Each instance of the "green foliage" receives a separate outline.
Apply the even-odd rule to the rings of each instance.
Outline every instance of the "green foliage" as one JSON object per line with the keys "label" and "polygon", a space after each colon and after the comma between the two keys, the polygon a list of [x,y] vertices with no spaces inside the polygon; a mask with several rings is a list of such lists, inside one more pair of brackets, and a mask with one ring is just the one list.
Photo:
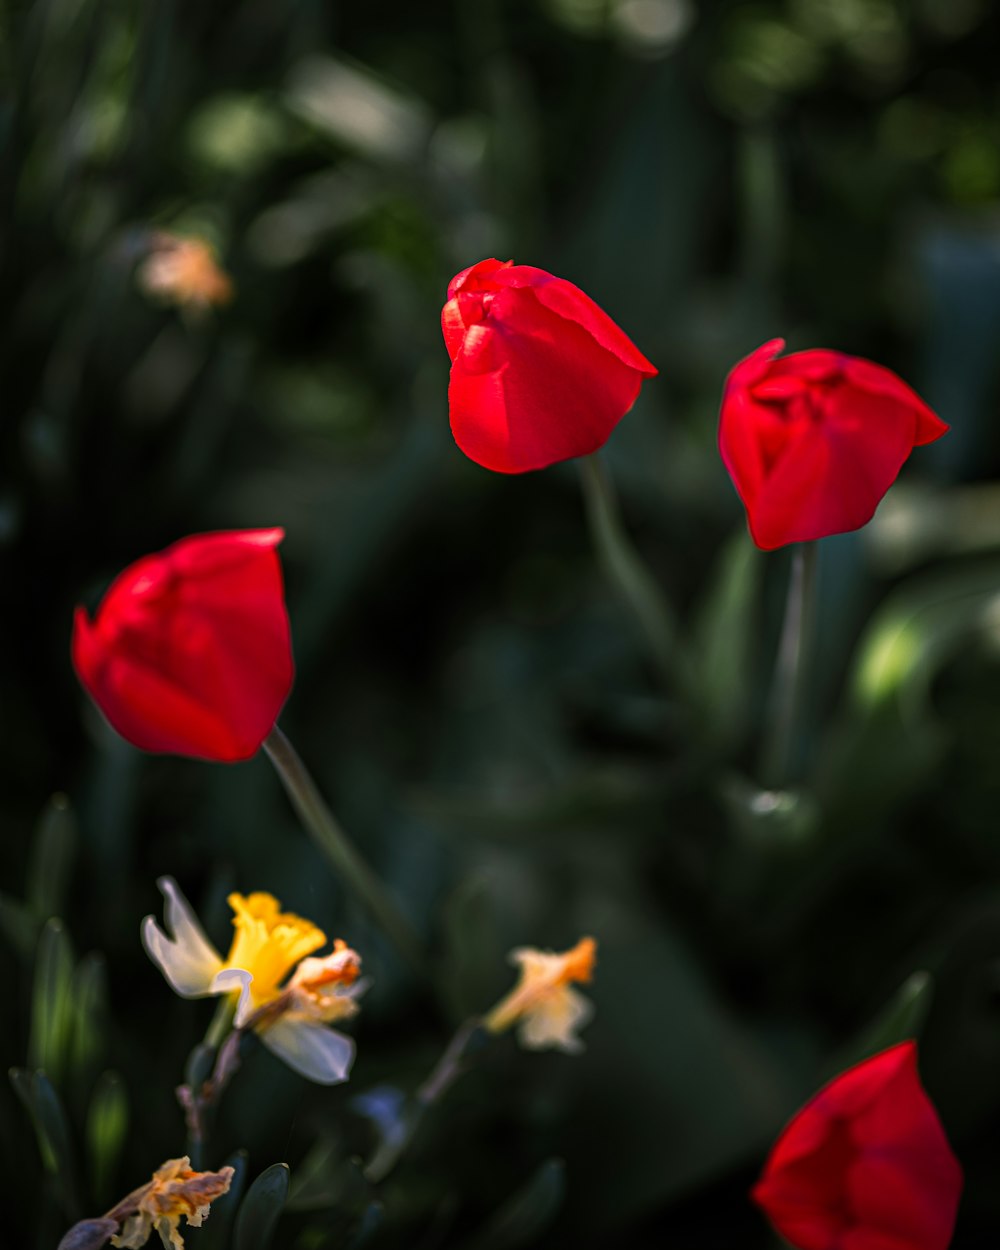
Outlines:
{"label": "green foliage", "polygon": [[289,1184],[289,1170],[286,1164],[273,1164],[259,1175],[250,1186],[241,1204],[236,1218],[234,1236],[234,1250],[267,1250],[271,1245],[275,1229],[286,1200]]}

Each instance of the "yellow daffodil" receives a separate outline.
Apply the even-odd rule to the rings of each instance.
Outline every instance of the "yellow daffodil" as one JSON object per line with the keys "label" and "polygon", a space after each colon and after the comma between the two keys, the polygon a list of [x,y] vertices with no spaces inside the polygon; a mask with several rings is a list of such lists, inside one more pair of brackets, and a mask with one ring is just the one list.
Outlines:
{"label": "yellow daffodil", "polygon": [[519,1041],[528,1049],[559,1048],[569,1053],[576,1053],[584,1048],[576,1032],[587,1023],[593,1014],[593,1003],[571,987],[571,982],[587,982],[591,980],[596,953],[596,941],[586,936],[572,949],[562,953],[520,947],[511,952],[510,961],[520,967],[520,982],[484,1018],[484,1026],[495,1034],[517,1024]]}
{"label": "yellow daffodil", "polygon": [[165,302],[184,307],[203,308],[227,304],[233,296],[233,284],[231,278],[220,266],[210,245],[202,238],[181,236],[162,231],[150,235],[150,250],[138,269],[138,282],[146,293]]}
{"label": "yellow daffodil", "polygon": [[166,1250],[185,1250],[179,1224],[182,1215],[190,1227],[200,1227],[209,1213],[210,1204],[229,1190],[234,1171],[232,1167],[224,1167],[217,1172],[199,1172],[191,1170],[189,1157],[166,1161],[153,1175],[152,1180],[132,1193],[113,1213],[120,1219],[117,1211],[128,1211],[119,1233],[111,1237],[111,1245],[122,1250],[134,1250],[145,1245],[153,1232],[158,1232]]}
{"label": "yellow daffodil", "polygon": [[235,1001],[235,1027],[254,1029],[267,1047],[302,1075],[324,1085],[346,1080],[355,1055],[353,1040],[327,1026],[357,1013],[357,998],[366,986],[359,979],[361,958],[340,939],[331,953],[323,958],[310,957],[327,942],[325,933],[309,921],[281,910],[279,901],[268,893],[232,894],[227,899],[233,911],[235,935],[225,960],[206,937],[192,909],[171,877],[157,881],[165,900],[165,932],[150,915],[142,923],[142,941],[147,952],[177,994],[189,998],[230,993]]}

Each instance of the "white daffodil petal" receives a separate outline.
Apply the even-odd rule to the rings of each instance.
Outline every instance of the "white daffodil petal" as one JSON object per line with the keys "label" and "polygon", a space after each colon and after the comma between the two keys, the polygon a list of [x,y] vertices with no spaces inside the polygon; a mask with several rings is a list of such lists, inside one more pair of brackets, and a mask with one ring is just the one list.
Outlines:
{"label": "white daffodil petal", "polygon": [[223,994],[238,991],[240,995],[235,1012],[234,1026],[241,1029],[253,1013],[250,989],[253,978],[250,973],[242,969],[229,969],[220,970],[213,979],[209,993],[214,994]]}
{"label": "white daffodil petal", "polygon": [[217,968],[222,965],[222,959],[205,934],[192,908],[172,877],[164,876],[156,881],[165,898],[164,918],[167,929],[172,935],[174,940],[189,951],[192,958],[206,964],[210,961],[214,962]]}
{"label": "white daffodil petal", "polygon": [[352,1039],[320,1023],[299,1018],[280,1018],[259,1034],[262,1042],[280,1059],[309,1080],[326,1085],[336,1084],[347,1079],[354,1058],[355,1046]]}
{"label": "white daffodil petal", "polygon": [[157,965],[174,991],[182,997],[191,998],[204,996],[214,993],[211,985],[223,962],[216,953],[206,954],[202,949],[185,946],[179,941],[173,941],[161,930],[152,916],[147,916],[143,922],[141,930],[142,943],[151,960]]}

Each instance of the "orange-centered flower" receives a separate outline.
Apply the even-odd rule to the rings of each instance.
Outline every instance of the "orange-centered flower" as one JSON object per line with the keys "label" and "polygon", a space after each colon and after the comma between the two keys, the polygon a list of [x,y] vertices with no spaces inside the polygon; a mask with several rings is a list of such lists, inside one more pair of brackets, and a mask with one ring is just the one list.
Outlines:
{"label": "orange-centered flower", "polygon": [[235,1004],[235,1026],[254,1029],[266,1046],[302,1075],[319,1083],[332,1084],[346,1079],[354,1058],[353,1040],[327,1026],[357,1013],[357,998],[367,988],[360,979],[360,956],[339,939],[329,956],[310,957],[327,942],[326,934],[311,922],[294,914],[281,911],[280,902],[268,893],[232,894],[227,899],[234,913],[234,938],[225,960],[205,935],[190,906],[171,877],[157,882],[166,899],[165,931],[148,915],[141,926],[144,948],[175,991],[184,997],[231,994]]}
{"label": "orange-centered flower", "polygon": [[596,940],[585,936],[571,950],[561,953],[520,947],[511,952],[509,961],[520,966],[520,980],[516,987],[495,1006],[484,1019],[484,1026],[495,1034],[517,1024],[519,1041],[528,1049],[560,1048],[569,1053],[579,1052],[584,1047],[576,1033],[593,1015],[593,1004],[571,987],[573,982],[591,981],[596,954]]}
{"label": "orange-centered flower", "polygon": [[232,299],[234,287],[230,276],[222,269],[210,244],[200,237],[185,237],[166,232],[156,232],[150,238],[150,250],[139,268],[137,276],[139,284],[146,293],[167,303],[196,308],[224,305]]}
{"label": "orange-centered flower", "polygon": [[229,1190],[234,1172],[232,1167],[224,1167],[217,1172],[198,1172],[191,1169],[189,1156],[166,1161],[153,1175],[152,1180],[129,1196],[128,1205],[134,1209],[125,1219],[120,1232],[111,1237],[111,1245],[122,1250],[134,1250],[145,1245],[154,1231],[158,1233],[166,1250],[185,1250],[179,1224],[183,1216],[190,1227],[200,1227],[209,1213],[210,1204]]}

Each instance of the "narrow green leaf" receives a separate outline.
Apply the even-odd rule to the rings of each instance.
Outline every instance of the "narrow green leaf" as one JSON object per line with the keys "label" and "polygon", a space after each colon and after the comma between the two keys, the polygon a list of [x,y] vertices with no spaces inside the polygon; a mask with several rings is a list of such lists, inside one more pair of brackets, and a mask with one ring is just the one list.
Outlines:
{"label": "narrow green leaf", "polygon": [[259,1175],[249,1189],[240,1207],[235,1226],[234,1250],[268,1250],[276,1226],[284,1206],[288,1191],[290,1174],[287,1164],[279,1163],[271,1166]]}
{"label": "narrow green leaf", "polygon": [[830,1072],[831,1076],[870,1056],[888,1048],[902,1041],[919,1037],[931,1005],[934,991],[934,979],[931,973],[922,970],[912,973],[875,1017],[838,1056]]}
{"label": "narrow green leaf", "polygon": [[234,1173],[229,1190],[211,1204],[210,1214],[199,1234],[198,1243],[199,1250],[225,1250],[230,1244],[230,1232],[246,1185],[247,1169],[247,1152],[241,1149],[225,1160],[225,1165],[233,1167]]}
{"label": "narrow green leaf", "polygon": [[23,959],[30,961],[37,947],[39,930],[39,922],[34,912],[25,904],[5,893],[0,893],[0,931]]}
{"label": "narrow green leaf", "polygon": [[77,969],[73,987],[73,1011],[70,1064],[74,1076],[85,1079],[94,1069],[102,1056],[107,1016],[107,989],[105,964],[102,955],[91,953],[84,957]]}
{"label": "narrow green leaf", "polygon": [[385,1211],[383,1204],[379,1201],[371,1201],[367,1206],[362,1214],[359,1225],[346,1246],[345,1250],[361,1250],[379,1230],[383,1224]]}
{"label": "narrow green leaf", "polygon": [[79,839],[75,816],[65,795],[57,794],[51,798],[37,826],[28,869],[27,888],[27,902],[41,922],[63,913],[67,889],[71,876]]}
{"label": "narrow green leaf", "polygon": [[40,1134],[35,1104],[35,1088],[34,1073],[24,1068],[10,1068],[9,1077],[12,1087],[28,1114],[36,1134],[44,1166],[50,1171],[55,1164],[47,1141]]}
{"label": "narrow green leaf", "polygon": [[545,1161],[524,1187],[513,1195],[494,1215],[470,1244],[473,1250],[514,1250],[535,1240],[551,1223],[563,1202],[565,1190],[565,1167],[562,1160],[554,1158]]}
{"label": "narrow green leaf", "polygon": [[73,1021],[73,961],[69,940],[61,921],[52,918],[44,926],[38,947],[31,1014],[31,1030],[28,1049],[29,1067],[44,1068],[56,1082],[61,1081],[67,1061]]}
{"label": "narrow green leaf", "polygon": [[696,626],[691,635],[695,645],[698,677],[706,719],[714,734],[721,742],[731,742],[738,738],[746,723],[755,671],[753,660],[756,637],[755,620],[757,613],[763,562],[747,536],[741,532],[723,551],[711,578],[707,592],[697,612]]}
{"label": "narrow green leaf", "polygon": [[94,1191],[102,1202],[109,1199],[128,1124],[128,1101],[126,1087],[117,1073],[109,1071],[102,1074],[92,1096],[87,1116],[86,1139]]}
{"label": "narrow green leaf", "polygon": [[316,1141],[297,1170],[295,1178],[291,1183],[287,1204],[289,1210],[300,1211],[321,1210],[335,1205],[343,1188],[342,1171],[343,1163],[342,1152],[335,1141],[323,1138]]}
{"label": "narrow green leaf", "polygon": [[77,1219],[81,1214],[76,1180],[77,1170],[68,1121],[59,1095],[45,1073],[39,1070],[35,1075],[35,1104],[39,1125],[49,1143],[54,1164],[53,1174],[67,1217]]}
{"label": "narrow green leaf", "polygon": [[32,1122],[44,1167],[53,1179],[67,1217],[71,1220],[78,1219],[80,1214],[76,1186],[76,1168],[67,1118],[58,1095],[45,1073],[40,1071],[34,1072],[21,1068],[13,1068],[9,1074],[12,1086],[26,1109]]}

